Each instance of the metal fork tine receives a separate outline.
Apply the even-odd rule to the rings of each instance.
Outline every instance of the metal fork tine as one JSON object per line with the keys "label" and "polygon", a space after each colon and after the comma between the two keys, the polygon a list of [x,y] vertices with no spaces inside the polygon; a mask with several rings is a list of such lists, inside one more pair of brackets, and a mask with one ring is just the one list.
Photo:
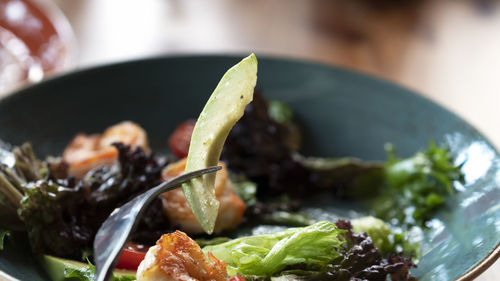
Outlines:
{"label": "metal fork tine", "polygon": [[192,179],[208,173],[212,173],[221,169],[220,165],[184,174],[169,180],[145,192],[119,208],[115,209],[105,222],[102,224],[97,233],[94,242],[94,254],[96,266],[96,281],[103,281],[108,280],[111,275],[112,271],[118,260],[120,254],[131,233],[137,225],[138,221],[146,207],[155,197],[164,192],[177,188],[182,184]]}

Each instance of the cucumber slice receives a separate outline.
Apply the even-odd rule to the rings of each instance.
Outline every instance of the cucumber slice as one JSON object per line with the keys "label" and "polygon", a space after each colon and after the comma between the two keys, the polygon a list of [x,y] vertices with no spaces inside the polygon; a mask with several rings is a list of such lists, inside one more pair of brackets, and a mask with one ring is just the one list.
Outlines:
{"label": "cucumber slice", "polygon": [[[48,255],[43,255],[39,257],[39,259],[42,265],[52,281],[62,281],[66,280],[65,275],[69,272],[76,270],[76,271],[80,271],[88,269],[89,265],[81,262],[66,259],[52,256]],[[135,271],[115,269],[113,274],[118,277],[126,277],[131,280],[135,279],[136,272]]]}
{"label": "cucumber slice", "polygon": [[[222,78],[206,104],[195,125],[191,139],[185,172],[201,169],[211,166],[217,165],[226,138],[234,124],[243,116],[246,105],[252,101],[257,78],[257,58],[252,54],[228,70]],[[210,235],[213,231],[218,212],[219,203],[215,196],[215,174],[208,174],[184,184],[182,187],[188,203],[203,229]]]}

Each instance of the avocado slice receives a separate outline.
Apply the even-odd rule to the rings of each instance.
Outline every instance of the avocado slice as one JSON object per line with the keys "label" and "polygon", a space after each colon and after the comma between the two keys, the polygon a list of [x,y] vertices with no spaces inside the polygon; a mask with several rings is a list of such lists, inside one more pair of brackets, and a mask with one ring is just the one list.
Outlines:
{"label": "avocado slice", "polygon": [[[84,270],[88,268],[88,264],[72,260],[65,259],[52,256],[48,255],[40,256],[40,262],[49,276],[53,281],[64,281],[67,273],[73,270]],[[117,269],[119,270],[114,270],[114,276],[124,276],[135,279],[136,272],[128,270],[121,270]]]}
{"label": "avocado slice", "polygon": [[[190,143],[185,172],[189,172],[217,165],[225,141],[231,129],[239,119],[243,116],[246,105],[252,101],[254,88],[257,80],[257,60],[254,54],[251,54],[226,72],[218,84],[199,116],[194,128]],[[204,230],[210,235],[213,231],[218,212],[219,203],[215,196],[215,174],[211,173],[183,184],[182,188],[191,209]]]}

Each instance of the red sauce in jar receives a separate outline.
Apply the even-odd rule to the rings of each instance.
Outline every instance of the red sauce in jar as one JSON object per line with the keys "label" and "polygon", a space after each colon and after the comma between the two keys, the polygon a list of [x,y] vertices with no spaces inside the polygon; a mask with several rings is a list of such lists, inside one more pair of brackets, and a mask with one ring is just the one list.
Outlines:
{"label": "red sauce in jar", "polygon": [[[30,0],[0,0],[0,93],[5,88],[25,80],[28,80],[33,82],[41,80],[45,74],[64,68],[68,61],[68,43],[57,26],[58,22],[56,7],[50,7],[51,2],[44,5],[42,1]],[[58,24],[67,24],[66,22]]]}

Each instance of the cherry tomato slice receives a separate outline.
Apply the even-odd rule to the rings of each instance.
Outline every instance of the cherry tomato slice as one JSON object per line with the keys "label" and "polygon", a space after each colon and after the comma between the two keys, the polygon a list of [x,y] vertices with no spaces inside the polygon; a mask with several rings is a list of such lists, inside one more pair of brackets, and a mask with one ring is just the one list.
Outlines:
{"label": "cherry tomato slice", "polygon": [[146,253],[144,252],[140,252],[128,249],[124,249],[120,257],[116,267],[121,269],[136,270],[138,269],[139,265],[145,257]]}
{"label": "cherry tomato slice", "polygon": [[178,125],[174,132],[169,139],[169,147],[173,154],[179,158],[187,157],[192,133],[196,122],[195,120],[187,120]]}

